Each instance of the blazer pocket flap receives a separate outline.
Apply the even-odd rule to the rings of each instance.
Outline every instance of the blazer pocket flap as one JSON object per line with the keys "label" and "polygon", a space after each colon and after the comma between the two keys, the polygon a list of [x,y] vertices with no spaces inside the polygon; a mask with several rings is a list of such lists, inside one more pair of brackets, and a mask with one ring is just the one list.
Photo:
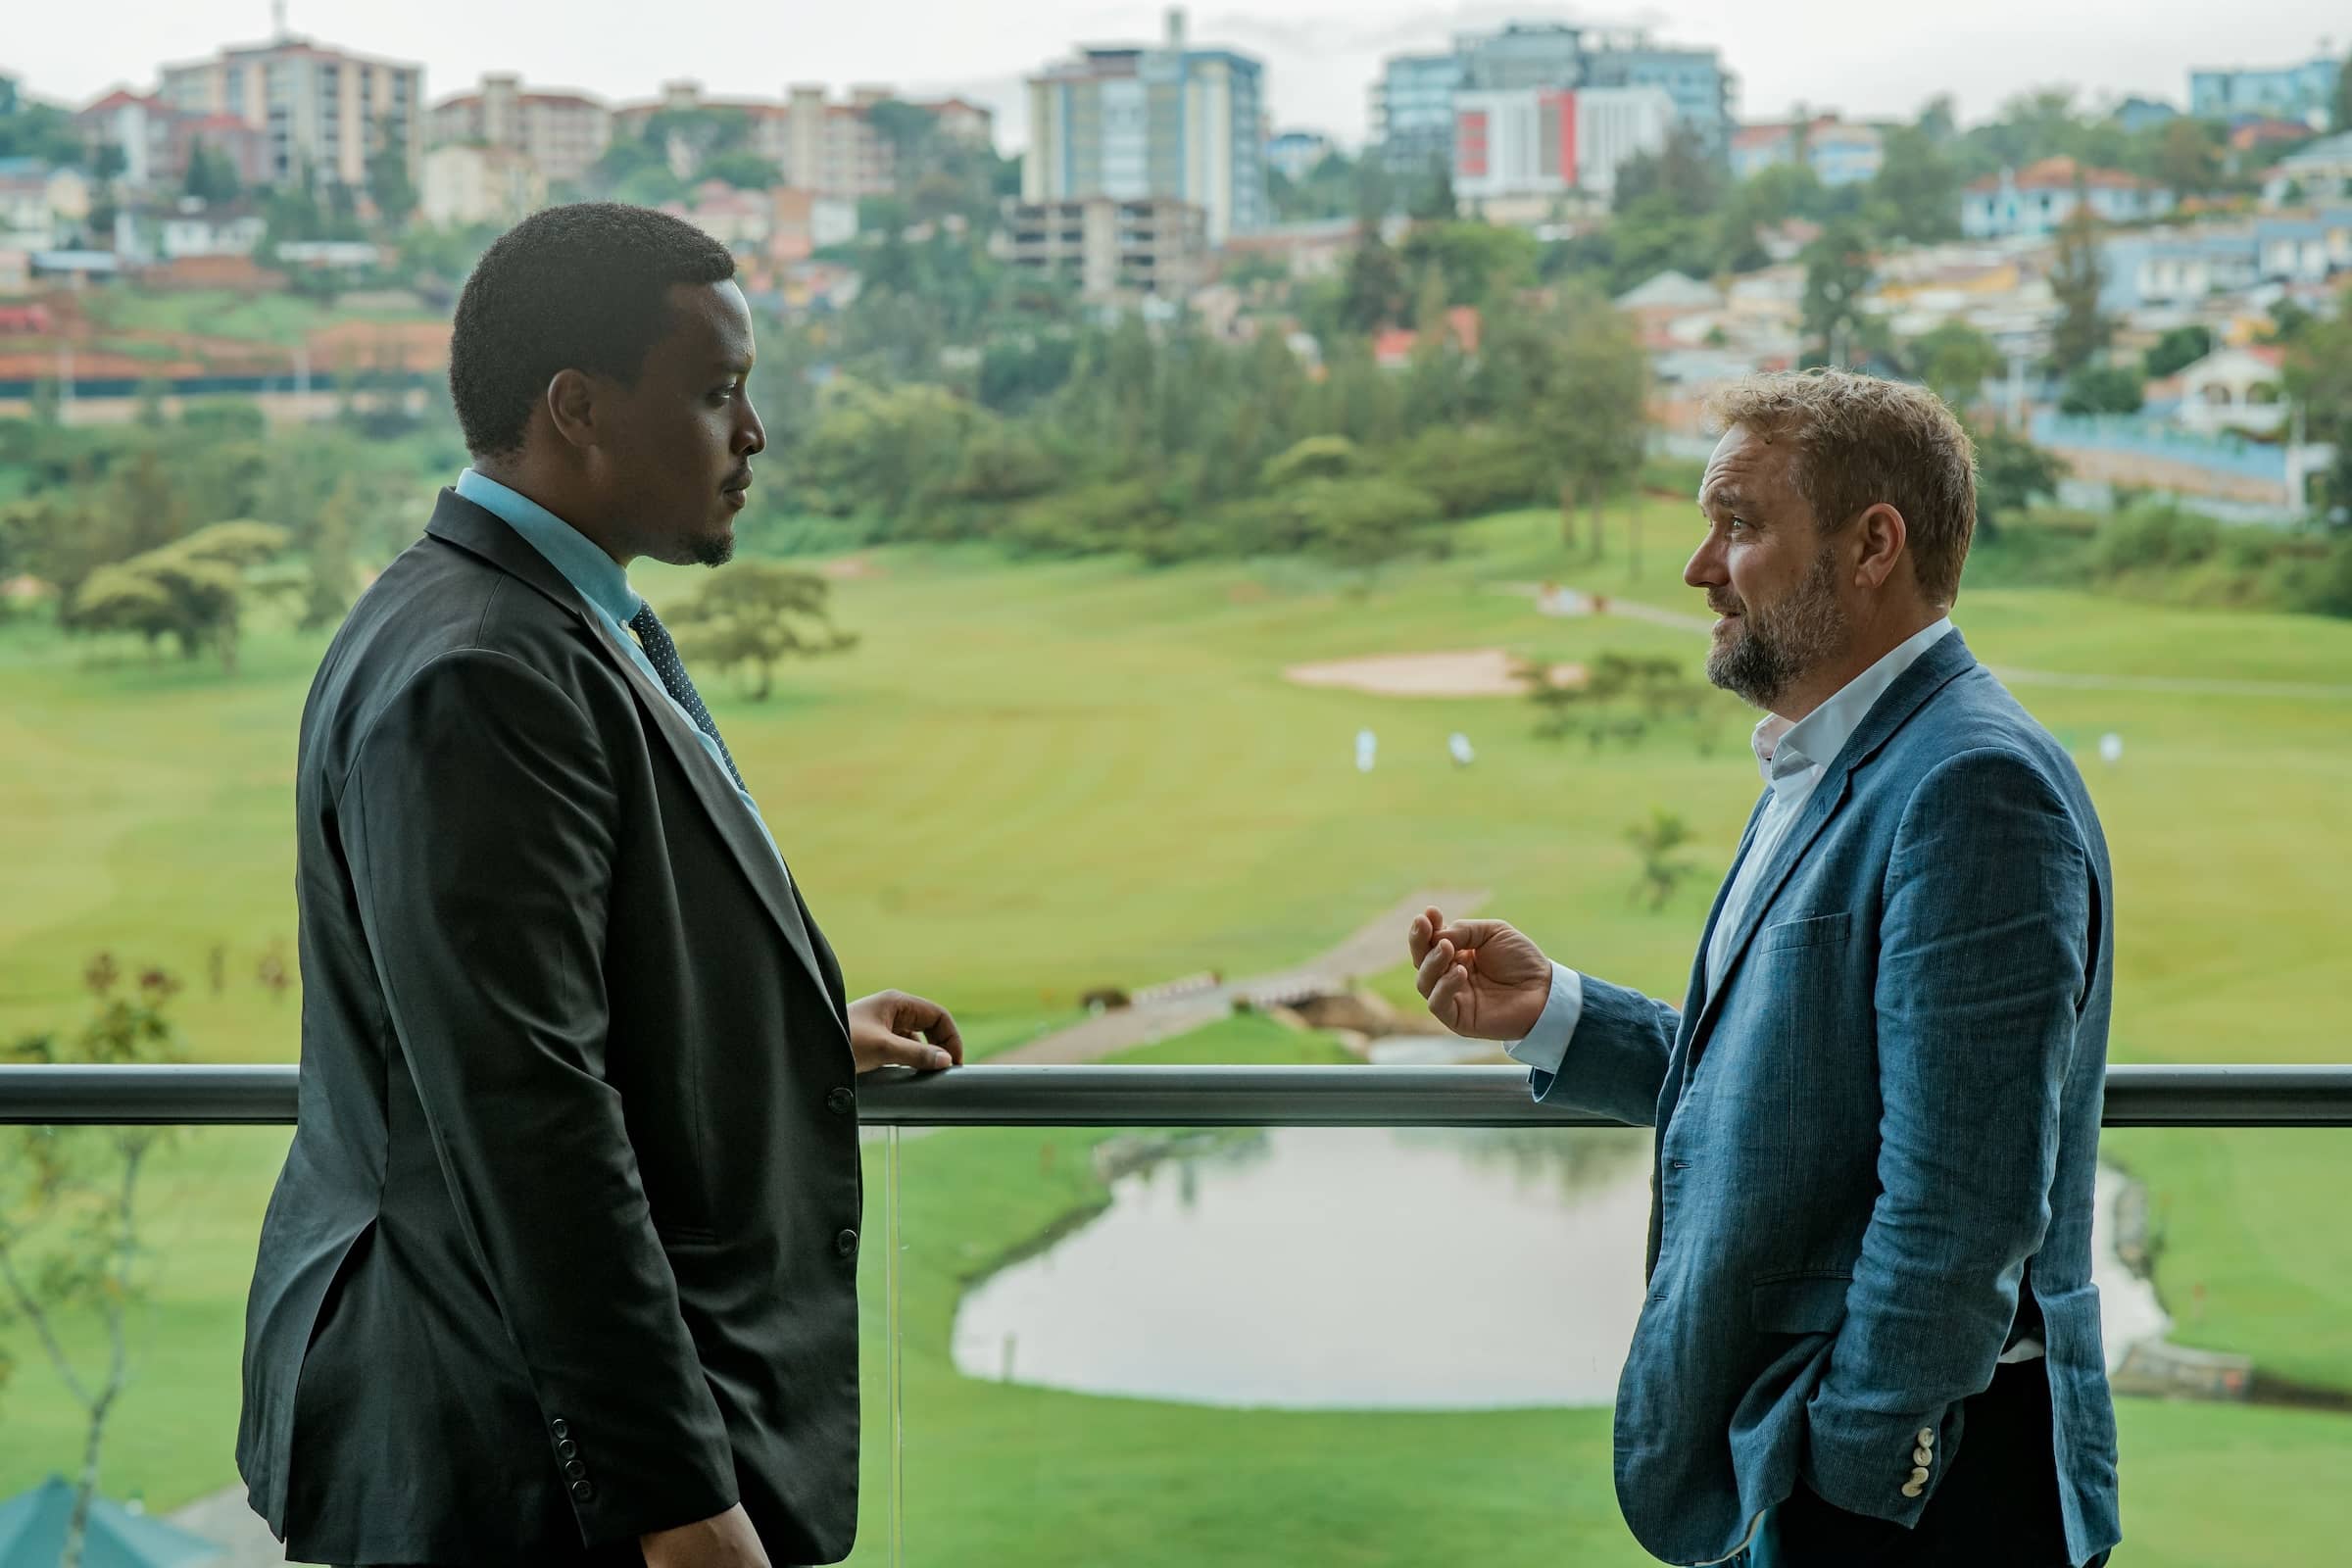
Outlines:
{"label": "blazer pocket flap", "polygon": [[1845,911],[1829,913],[1789,920],[1766,927],[1759,932],[1753,950],[1760,953],[1841,942],[1846,938],[1850,923],[1849,913]]}
{"label": "blazer pocket flap", "polygon": [[1852,1282],[1848,1275],[1818,1273],[1782,1277],[1759,1282],[1751,1288],[1751,1324],[1759,1332],[1780,1334],[1835,1333],[1844,1318],[1846,1298]]}

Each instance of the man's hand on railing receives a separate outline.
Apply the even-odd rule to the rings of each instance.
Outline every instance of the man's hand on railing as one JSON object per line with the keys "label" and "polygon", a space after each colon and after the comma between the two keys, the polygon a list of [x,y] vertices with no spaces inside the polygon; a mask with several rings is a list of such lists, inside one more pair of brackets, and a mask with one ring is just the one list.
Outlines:
{"label": "man's hand on railing", "polygon": [[1503,921],[1478,919],[1447,924],[1440,910],[1432,906],[1414,918],[1408,936],[1408,954],[1416,968],[1416,985],[1434,1018],[1457,1035],[1473,1039],[1507,1041],[1522,1039],[1534,1028],[1549,997],[1552,964],[1532,940]]}
{"label": "man's hand on railing", "polygon": [[721,1514],[696,1523],[640,1536],[640,1546],[648,1568],[770,1568],[769,1560],[744,1508],[740,1503]]}
{"label": "man's hand on railing", "polygon": [[852,1002],[848,1013],[855,1067],[860,1073],[891,1065],[935,1071],[962,1064],[964,1048],[951,1013],[934,1002],[892,989]]}

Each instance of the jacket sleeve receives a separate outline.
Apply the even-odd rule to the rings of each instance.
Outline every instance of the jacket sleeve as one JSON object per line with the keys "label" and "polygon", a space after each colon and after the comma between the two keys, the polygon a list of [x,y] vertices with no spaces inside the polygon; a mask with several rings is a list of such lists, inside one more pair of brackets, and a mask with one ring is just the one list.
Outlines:
{"label": "jacket sleeve", "polygon": [[596,730],[562,689],[509,656],[475,648],[443,655],[415,675],[380,714],[361,746],[341,793],[342,839],[398,1048],[406,1055],[457,1214],[541,1405],[549,1469],[572,1502],[584,1544],[598,1544],[720,1514],[738,1501],[730,1443],[681,1313],[673,1275],[653,1228],[618,1094],[607,1076],[608,1019],[603,971],[618,796]]}
{"label": "jacket sleeve", "polygon": [[1823,1498],[1852,1512],[1914,1523],[1944,1470],[1953,1406],[1988,1386],[2015,1311],[2025,1264],[2042,1244],[2058,1149],[2061,1107],[2090,958],[2090,865],[2081,835],[2048,777],[2021,755],[1978,749],[1945,760],[1921,782],[1903,811],[1888,862],[1875,997],[1882,1101],[1877,1197],[1827,1370],[1810,1399],[1804,1478]]}
{"label": "jacket sleeve", "polygon": [[1557,1101],[1639,1126],[1653,1126],[1681,1016],[1675,1005],[1585,974],[1582,978],[1581,1008],[1554,1074],[1538,1069],[1531,1073],[1531,1090],[1537,1101]]}

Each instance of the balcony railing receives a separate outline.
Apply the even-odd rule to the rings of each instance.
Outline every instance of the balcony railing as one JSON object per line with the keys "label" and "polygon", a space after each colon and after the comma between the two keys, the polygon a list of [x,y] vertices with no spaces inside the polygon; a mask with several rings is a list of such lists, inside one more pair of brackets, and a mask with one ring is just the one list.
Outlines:
{"label": "balcony railing", "polygon": [[[860,1086],[860,1120],[870,1125],[913,1127],[971,1126],[1153,1127],[1307,1126],[1588,1127],[1616,1125],[1606,1118],[1530,1100],[1524,1069],[1499,1066],[979,1066],[923,1076],[896,1070],[869,1076]],[[297,1068],[282,1065],[53,1066],[0,1066],[0,1124],[291,1124],[297,1117]],[[2106,1127],[2352,1127],[2352,1065],[2267,1065],[2116,1066],[2108,1070],[2103,1122]]]}
{"label": "balcony railing", "polygon": [[[1638,1563],[1609,1485],[1610,1400],[1641,1298],[1638,1262],[1648,1203],[1648,1139],[1528,1098],[1524,1070],[1505,1066],[981,1065],[936,1075],[887,1071],[859,1083],[867,1200],[859,1266],[865,1477],[857,1568],[961,1563]],[[2213,1222],[2242,1191],[2332,1192],[2343,1145],[2282,1129],[2352,1127],[2352,1065],[2115,1066],[2108,1070],[2105,1126],[2280,1130],[2120,1133],[2100,1173],[2098,1210],[2112,1377],[2122,1397],[2128,1539],[2153,1541],[2194,1530],[2232,1548],[2197,1561],[2329,1560],[2352,1422],[2337,1415],[2335,1308],[2327,1300],[2247,1286],[2237,1252],[2217,1253]],[[176,1523],[259,1561],[277,1554],[227,1467],[244,1269],[281,1141],[245,1131],[297,1120],[297,1068],[261,1065],[0,1066],[0,1124],[183,1124],[230,1129],[190,1135],[174,1174],[198,1186],[165,1193],[173,1296],[153,1305],[148,1353],[108,1458],[110,1484],[194,1504]],[[0,1470],[22,1486],[79,1450],[83,1428],[53,1388],[22,1365],[11,1390]],[[1542,1529],[1522,1542],[1510,1500],[1539,1495]],[[2293,1232],[2263,1224],[2264,1257],[2287,1256]],[[2167,1239],[2168,1297],[2160,1300],[2147,1264]]]}

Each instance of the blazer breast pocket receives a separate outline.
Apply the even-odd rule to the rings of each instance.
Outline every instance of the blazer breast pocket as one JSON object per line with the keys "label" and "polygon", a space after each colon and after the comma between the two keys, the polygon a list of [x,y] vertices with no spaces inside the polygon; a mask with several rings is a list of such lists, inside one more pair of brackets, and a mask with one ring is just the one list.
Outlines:
{"label": "blazer breast pocket", "polygon": [[1757,934],[1752,951],[1759,954],[1841,943],[1848,937],[1851,922],[1847,910],[1797,918],[1765,927]]}

